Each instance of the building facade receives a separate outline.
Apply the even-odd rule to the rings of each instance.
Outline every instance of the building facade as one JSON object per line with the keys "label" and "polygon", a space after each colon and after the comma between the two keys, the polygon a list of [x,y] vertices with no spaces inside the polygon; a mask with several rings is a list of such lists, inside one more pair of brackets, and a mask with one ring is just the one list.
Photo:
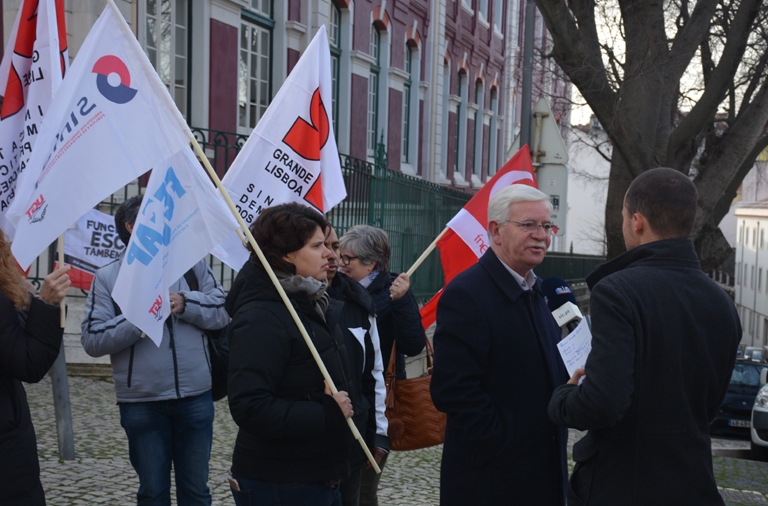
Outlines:
{"label": "building facade", "polygon": [[[334,90],[333,121],[339,152],[372,163],[377,143],[384,143],[389,168],[429,181],[471,191],[481,186],[511,155],[510,148],[519,129],[524,0],[115,0],[191,128],[224,133],[234,146],[234,134],[248,135],[259,121],[271,101],[320,26],[326,25],[331,48]],[[553,62],[535,58],[533,104],[541,96],[547,96],[559,122],[567,126],[570,89]],[[103,0],[83,0],[65,3],[70,58],[74,58],[87,33],[107,3]],[[6,43],[21,0],[1,0],[3,40]],[[541,15],[536,14],[536,55],[545,54],[551,46]],[[227,166],[216,165],[221,173]]]}
{"label": "building facade", "polygon": [[768,347],[768,205],[766,201],[751,203],[744,203],[735,210],[736,224],[736,246],[734,295],[736,306],[740,316],[743,329],[742,343],[748,346]]}

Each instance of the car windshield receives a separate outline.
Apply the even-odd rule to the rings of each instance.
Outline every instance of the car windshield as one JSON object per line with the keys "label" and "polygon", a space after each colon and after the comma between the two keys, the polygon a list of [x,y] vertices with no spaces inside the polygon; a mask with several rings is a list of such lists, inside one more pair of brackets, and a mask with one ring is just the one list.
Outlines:
{"label": "car windshield", "polygon": [[730,384],[732,386],[745,387],[760,387],[760,371],[765,367],[756,365],[736,363],[731,377]]}

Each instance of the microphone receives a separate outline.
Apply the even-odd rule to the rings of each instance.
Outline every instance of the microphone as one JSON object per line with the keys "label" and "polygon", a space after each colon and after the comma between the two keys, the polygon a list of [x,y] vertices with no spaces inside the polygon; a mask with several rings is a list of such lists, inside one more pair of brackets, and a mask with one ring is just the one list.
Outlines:
{"label": "microphone", "polygon": [[577,305],[576,300],[571,288],[566,281],[559,277],[554,276],[542,280],[542,290],[550,310],[558,325],[566,330],[566,335],[574,330],[583,318],[583,316]]}

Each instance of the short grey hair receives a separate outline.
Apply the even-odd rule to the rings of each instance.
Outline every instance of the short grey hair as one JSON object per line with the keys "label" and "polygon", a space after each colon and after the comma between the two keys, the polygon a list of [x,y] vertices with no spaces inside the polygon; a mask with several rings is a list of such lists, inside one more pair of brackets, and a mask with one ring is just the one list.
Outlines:
{"label": "short grey hair", "polygon": [[365,265],[370,265],[374,260],[376,263],[374,270],[381,272],[387,272],[389,269],[390,253],[390,246],[388,236],[384,230],[367,225],[355,225],[348,230],[339,240],[340,248],[349,250]]}
{"label": "short grey hair", "polygon": [[545,201],[551,214],[552,208],[549,196],[539,190],[527,185],[521,184],[513,184],[502,189],[497,192],[491,197],[488,207],[488,222],[495,221],[499,223],[507,220],[511,206],[517,202],[532,202]]}

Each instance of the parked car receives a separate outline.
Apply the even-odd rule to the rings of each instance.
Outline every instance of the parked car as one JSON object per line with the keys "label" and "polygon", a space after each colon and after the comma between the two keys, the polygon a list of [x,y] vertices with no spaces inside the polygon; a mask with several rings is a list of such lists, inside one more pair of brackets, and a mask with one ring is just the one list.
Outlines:
{"label": "parked car", "polygon": [[763,371],[760,380],[763,386],[759,391],[756,397],[752,412],[751,425],[751,448],[753,457],[763,461],[768,461],[768,383],[768,371]]}
{"label": "parked car", "polygon": [[715,419],[710,426],[710,433],[737,437],[749,440],[751,435],[750,431],[753,406],[758,393],[762,385],[760,381],[762,371],[768,368],[768,364],[755,362],[751,360],[737,360],[734,368],[726,395]]}

